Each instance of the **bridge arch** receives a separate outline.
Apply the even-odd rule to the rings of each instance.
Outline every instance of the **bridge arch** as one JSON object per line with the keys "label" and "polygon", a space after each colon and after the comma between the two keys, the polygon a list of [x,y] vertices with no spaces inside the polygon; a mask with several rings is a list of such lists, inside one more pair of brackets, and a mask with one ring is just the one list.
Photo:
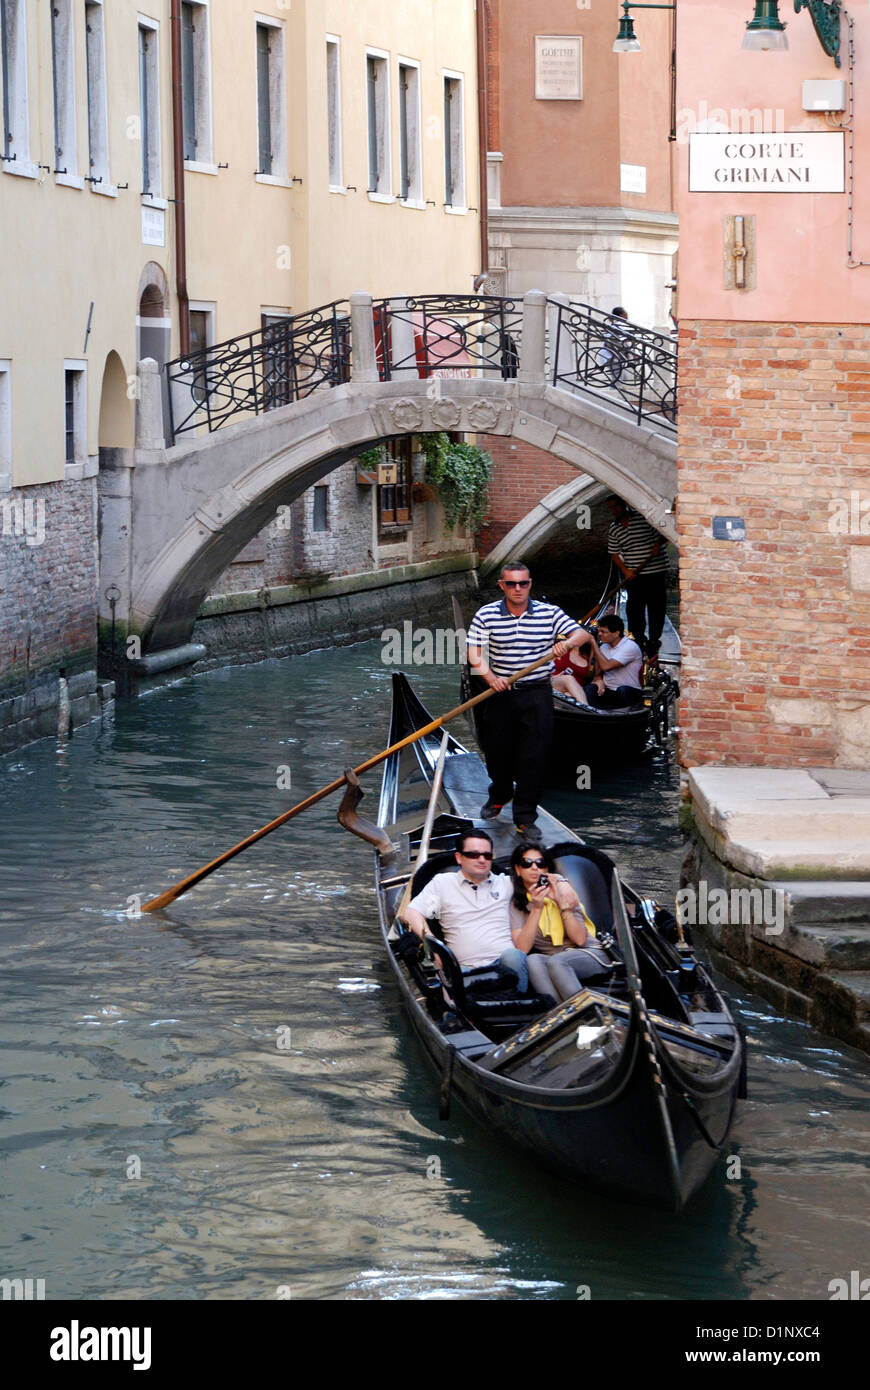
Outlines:
{"label": "bridge arch", "polygon": [[676,444],[672,438],[654,433],[599,401],[540,382],[478,378],[430,380],[408,377],[398,381],[352,381],[205,436],[190,438],[134,468],[130,491],[132,544],[128,630],[142,635],[143,652],[156,652],[188,643],[199,606],[232,557],[285,506],[345,461],[389,438],[447,430],[508,436],[536,445],[573,465],[580,473],[622,496],[671,540],[676,540],[671,509],[676,490]]}

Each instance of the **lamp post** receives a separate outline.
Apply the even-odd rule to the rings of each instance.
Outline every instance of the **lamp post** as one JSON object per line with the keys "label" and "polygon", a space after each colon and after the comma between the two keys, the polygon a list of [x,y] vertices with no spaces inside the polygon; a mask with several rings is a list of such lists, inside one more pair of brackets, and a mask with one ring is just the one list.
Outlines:
{"label": "lamp post", "polygon": [[636,4],[631,0],[623,0],[622,7],[623,13],[620,18],[618,35],[613,44],[613,53],[631,53],[641,51],[641,45],[635,34],[630,11],[636,9],[649,9],[668,10],[673,12],[672,40],[670,70],[671,92],[671,124],[668,138],[670,142],[676,141],[676,40],[677,8],[676,4]]}

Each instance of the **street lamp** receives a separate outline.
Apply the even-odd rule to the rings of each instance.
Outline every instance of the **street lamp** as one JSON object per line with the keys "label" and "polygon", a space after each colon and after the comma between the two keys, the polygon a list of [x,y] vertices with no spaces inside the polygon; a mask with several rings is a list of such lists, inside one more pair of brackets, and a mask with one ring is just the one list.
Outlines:
{"label": "street lamp", "polygon": [[780,21],[778,13],[778,0],[756,0],[754,18],[746,24],[746,32],[742,42],[742,49],[753,51],[787,51],[789,46],[785,33],[785,25]]}
{"label": "street lamp", "polygon": [[641,51],[641,45],[635,34],[632,20],[629,11],[637,8],[676,10],[676,4],[636,4],[628,0],[623,0],[623,14],[620,18],[618,35],[613,44],[612,52],[619,53],[637,52]]}

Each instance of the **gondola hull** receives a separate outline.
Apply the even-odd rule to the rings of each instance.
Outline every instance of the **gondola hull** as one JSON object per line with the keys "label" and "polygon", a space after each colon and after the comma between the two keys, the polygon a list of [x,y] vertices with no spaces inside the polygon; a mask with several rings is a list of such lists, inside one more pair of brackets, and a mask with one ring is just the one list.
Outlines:
{"label": "gondola hull", "polygon": [[[691,1013],[676,1003],[673,1017],[647,1007],[638,991],[618,999],[589,988],[498,1038],[457,1009],[438,1018],[397,946],[394,920],[413,861],[414,818],[418,816],[437,745],[424,741],[404,751],[385,772],[379,819],[394,849],[375,858],[382,938],[401,996],[427,1060],[441,1083],[442,1114],[457,1101],[492,1133],[501,1135],[538,1164],[580,1183],[584,1189],[678,1211],[709,1175],[730,1126],[742,1071],[742,1039],[711,985],[705,997],[709,1018],[720,1018],[718,1038],[693,1027]],[[441,804],[445,830],[440,852],[421,872],[453,861],[444,848],[451,821],[470,823],[487,776],[477,758],[451,740]],[[402,676],[394,677],[393,743],[429,718]],[[589,850],[544,811],[538,818],[546,841],[588,869]],[[667,999],[667,970],[658,982],[647,962],[678,954],[647,925],[638,940],[649,982]],[[509,827],[489,824],[498,855],[517,842]],[[710,1013],[711,1000],[719,1000],[720,1012]]]}

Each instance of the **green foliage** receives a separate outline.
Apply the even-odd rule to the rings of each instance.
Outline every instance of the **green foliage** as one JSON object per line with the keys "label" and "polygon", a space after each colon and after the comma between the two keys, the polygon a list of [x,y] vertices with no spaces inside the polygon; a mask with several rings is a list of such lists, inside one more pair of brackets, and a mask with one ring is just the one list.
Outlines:
{"label": "green foliage", "polygon": [[360,467],[367,471],[376,471],[378,467],[384,460],[386,455],[384,445],[380,444],[369,449],[357,456],[357,462]]}
{"label": "green foliage", "polygon": [[445,433],[422,435],[419,440],[426,459],[426,479],[438,488],[448,526],[463,525],[473,531],[478,531],[486,513],[488,498],[488,489],[493,463],[491,456],[479,447],[465,443],[453,443]]}

